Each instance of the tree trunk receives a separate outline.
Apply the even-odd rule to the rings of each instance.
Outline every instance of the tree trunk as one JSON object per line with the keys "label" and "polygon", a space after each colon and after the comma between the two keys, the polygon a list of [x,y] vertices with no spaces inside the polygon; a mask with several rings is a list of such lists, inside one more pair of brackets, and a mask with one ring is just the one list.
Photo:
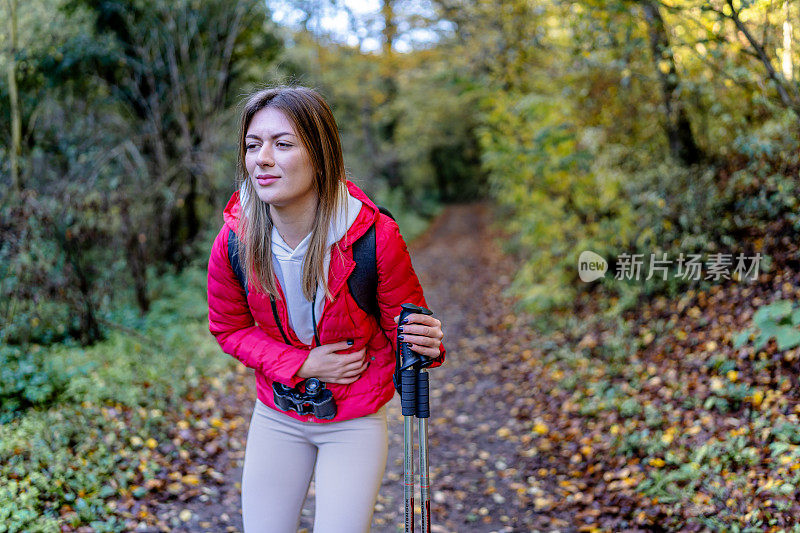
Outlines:
{"label": "tree trunk", "polygon": [[384,24],[382,32],[381,90],[384,92],[385,98],[383,105],[388,112],[388,117],[384,119],[380,129],[381,135],[388,146],[380,158],[381,164],[380,173],[385,179],[390,188],[396,188],[402,186],[402,175],[400,171],[401,163],[395,149],[395,135],[398,122],[397,112],[394,108],[398,91],[394,47],[394,43],[397,37],[397,25],[395,21],[394,8],[395,0],[383,0],[381,14]]}
{"label": "tree trunk", "polygon": [[193,243],[200,230],[200,223],[197,212],[198,193],[197,192],[198,185],[197,170],[191,170],[189,178],[189,191],[186,197],[185,204],[185,222],[187,235],[186,240],[187,243]]}
{"label": "tree trunk", "polygon": [[391,54],[393,50],[393,46],[397,35],[397,26],[394,17],[394,0],[383,0],[381,10],[381,15],[383,19],[384,25],[382,32],[383,37],[382,50],[384,55],[387,56]]}
{"label": "tree trunk", "polygon": [[793,79],[792,48],[792,27],[790,15],[790,5],[789,0],[785,0],[783,8],[784,13],[783,34],[782,65],[782,69],[784,78],[790,81]]}
{"label": "tree trunk", "polygon": [[127,232],[126,240],[127,264],[133,280],[138,307],[142,316],[149,310],[150,300],[147,293],[147,268],[144,245],[146,241],[146,237],[144,233],[137,232],[130,219],[127,201],[122,204],[121,211],[122,220]]}
{"label": "tree trunk", "polygon": [[81,315],[81,345],[88,346],[102,339],[102,334],[95,313],[91,295],[91,286],[85,273],[81,268],[77,272],[79,280],[79,287],[82,300],[83,311]]}
{"label": "tree trunk", "polygon": [[17,10],[18,0],[8,0],[9,11],[10,49],[8,68],[9,98],[10,102],[12,144],[9,156],[10,156],[12,186],[17,191],[21,191],[23,186],[20,174],[19,162],[21,157],[21,115],[16,78],[17,29]]}
{"label": "tree trunk", "polygon": [[641,4],[648,27],[651,51],[654,64],[660,82],[665,110],[665,126],[671,154],[684,164],[692,164],[698,162],[701,157],[701,152],[695,141],[686,110],[681,100],[675,96],[678,86],[678,75],[665,24],[657,4],[652,0],[642,0]]}
{"label": "tree trunk", "polygon": [[374,116],[373,115],[374,112],[367,99],[363,98],[360,110],[362,132],[366,152],[369,156],[367,160],[370,166],[370,170],[373,176],[379,175],[381,171],[376,157],[379,152],[379,147],[376,141],[373,125]]}
{"label": "tree trunk", "polygon": [[67,233],[66,229],[58,229],[58,238],[69,262],[73,269],[77,283],[79,295],[78,301],[76,306],[79,310],[80,316],[80,341],[83,346],[88,346],[102,339],[102,336],[92,300],[92,284],[84,264],[80,247]]}

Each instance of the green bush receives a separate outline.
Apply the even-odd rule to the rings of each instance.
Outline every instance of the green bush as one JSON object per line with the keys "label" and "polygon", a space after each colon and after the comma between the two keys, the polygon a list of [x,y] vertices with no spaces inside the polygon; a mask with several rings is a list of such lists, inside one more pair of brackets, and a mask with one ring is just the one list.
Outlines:
{"label": "green bush", "polygon": [[750,338],[754,336],[754,348],[757,352],[766,345],[770,339],[775,339],[779,350],[784,351],[800,345],[800,331],[797,326],[800,325],[800,306],[788,300],[779,300],[768,305],[762,306],[754,314],[752,319],[753,325],[739,333],[734,340],[734,348],[739,348],[748,342]]}
{"label": "green bush", "polygon": [[[207,330],[206,273],[200,266],[189,268],[179,275],[165,276],[154,283],[155,300],[151,314],[139,320],[138,329],[132,329],[137,313],[119,309],[111,316],[118,325],[112,325],[106,340],[89,347],[61,345],[35,349],[28,354],[6,346],[1,353],[23,361],[15,366],[3,362],[3,394],[15,394],[20,408],[29,407],[0,426],[0,531],[57,531],[62,510],[68,505],[72,509],[67,523],[72,527],[89,526],[95,531],[126,531],[126,524],[108,503],[135,484],[134,498],[143,495],[142,480],[161,474],[164,467],[155,459],[149,446],[135,445],[151,438],[160,444],[167,441],[188,390],[200,385],[205,377],[233,377],[236,360],[221,354],[218,346]],[[23,391],[14,380],[27,380]],[[42,372],[36,365],[49,370]]]}
{"label": "green bush", "polygon": [[[614,296],[613,313],[635,306],[642,296],[658,294],[676,295],[691,285],[705,289],[711,282],[677,277],[675,261],[680,254],[699,254],[704,262],[713,253],[754,255],[752,240],[765,232],[768,225],[785,220],[790,231],[800,231],[800,215],[797,208],[800,185],[791,171],[800,163],[800,137],[793,112],[779,113],[738,133],[719,155],[687,168],[667,156],[667,150],[644,140],[621,137],[613,124],[592,124],[567,94],[521,94],[501,93],[488,96],[483,107],[483,127],[478,129],[483,163],[510,236],[509,249],[522,260],[512,287],[524,306],[541,311],[570,304],[577,296],[602,286],[602,293]],[[609,261],[609,272],[597,283],[585,284],[577,279],[577,258],[583,250],[591,250]],[[615,259],[622,254],[643,254],[642,272],[638,280],[615,280]],[[657,273],[647,281],[650,253],[673,261],[666,279]],[[761,272],[770,269],[771,259],[762,252]]]}
{"label": "green bush", "polygon": [[26,408],[45,405],[57,398],[58,394],[64,390],[71,375],[75,375],[81,371],[78,367],[69,372],[63,370],[48,356],[47,351],[38,345],[34,345],[26,349],[0,344],[0,424],[7,422]]}
{"label": "green bush", "polygon": [[483,155],[482,162],[488,174],[494,196],[507,216],[506,228],[512,239],[510,249],[523,259],[511,289],[521,297],[521,303],[536,310],[565,305],[573,300],[578,289],[576,264],[581,251],[588,249],[605,256],[609,250],[620,249],[631,241],[636,229],[633,210],[623,195],[621,173],[610,168],[597,170],[592,165],[592,156],[575,125],[569,122],[570,103],[549,95],[496,95],[486,102],[483,127],[479,137]]}

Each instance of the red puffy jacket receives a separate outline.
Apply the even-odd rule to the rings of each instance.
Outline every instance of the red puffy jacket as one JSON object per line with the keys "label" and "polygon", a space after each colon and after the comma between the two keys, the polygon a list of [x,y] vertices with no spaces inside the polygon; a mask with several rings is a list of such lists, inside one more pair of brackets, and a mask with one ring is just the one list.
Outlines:
{"label": "red puffy jacket", "polygon": [[[406,302],[426,306],[423,292],[412,266],[406,245],[395,222],[389,217],[380,213],[374,203],[357,187],[348,181],[349,193],[363,203],[362,209],[344,237],[336,244],[342,253],[331,252],[328,282],[333,301],[327,300],[318,322],[318,330],[321,344],[329,344],[350,339],[355,341],[350,351],[356,351],[366,346],[366,356],[370,364],[357,381],[347,385],[327,384],[337,403],[337,416],[329,421],[341,421],[374,413],[392,398],[394,391],[392,380],[395,365],[396,325],[393,319],[400,314],[400,305]],[[286,345],[274,319],[269,296],[261,293],[250,283],[247,297],[230,264],[227,251],[229,230],[238,231],[237,221],[240,211],[238,192],[231,197],[224,211],[224,225],[213,243],[208,270],[209,328],[224,351],[255,370],[258,399],[279,412],[273,400],[272,382],[277,381],[293,387],[302,380],[296,374],[313,347],[302,343],[289,326],[288,313],[280,286],[281,297],[276,302],[281,323],[292,345]],[[377,299],[381,314],[380,322],[360,308],[350,293],[346,280],[355,267],[351,244],[375,224],[378,283]],[[302,421],[325,422],[310,415],[300,415],[291,410],[287,415]],[[440,356],[432,366],[439,366],[443,361],[445,352],[442,346]]]}

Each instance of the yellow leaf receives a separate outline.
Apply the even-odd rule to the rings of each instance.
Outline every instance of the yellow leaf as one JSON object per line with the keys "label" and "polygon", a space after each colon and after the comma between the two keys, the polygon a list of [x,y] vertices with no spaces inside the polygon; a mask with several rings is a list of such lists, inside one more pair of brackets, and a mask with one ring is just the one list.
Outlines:
{"label": "yellow leaf", "polygon": [[143,445],[143,441],[140,437],[136,436],[132,436],[130,440],[131,444],[136,447]]}
{"label": "yellow leaf", "polygon": [[215,417],[211,419],[210,424],[212,427],[219,428],[223,426],[223,421],[218,418]]}
{"label": "yellow leaf", "polygon": [[504,427],[500,427],[496,432],[497,436],[501,438],[507,438],[511,435],[511,431],[508,428]]}
{"label": "yellow leaf", "polygon": [[552,505],[552,501],[546,498],[542,497],[538,497],[533,501],[537,511],[546,510]]}
{"label": "yellow leaf", "polygon": [[185,509],[180,512],[179,517],[183,522],[188,522],[192,517],[192,513],[189,509]]}
{"label": "yellow leaf", "polygon": [[188,485],[192,485],[194,486],[199,484],[200,483],[200,479],[196,475],[190,474],[182,477],[181,480],[184,484]]}
{"label": "yellow leaf", "polygon": [[665,466],[665,462],[663,459],[659,458],[652,458],[649,460],[649,464],[657,468],[661,468],[661,467]]}
{"label": "yellow leaf", "polygon": [[734,370],[731,370],[727,372],[726,376],[730,381],[735,383],[737,381],[738,377],[738,372]]}
{"label": "yellow leaf", "polygon": [[542,435],[547,434],[549,430],[548,428],[545,424],[541,422],[538,422],[534,424],[533,430],[535,434]]}
{"label": "yellow leaf", "polygon": [[158,445],[157,441],[151,437],[147,439],[146,443],[145,443],[148,448],[153,449],[157,447]]}
{"label": "yellow leaf", "polygon": [[757,390],[753,393],[752,397],[752,401],[751,399],[752,404],[755,408],[759,408],[761,405],[763,401],[764,397],[764,392],[761,390]]}

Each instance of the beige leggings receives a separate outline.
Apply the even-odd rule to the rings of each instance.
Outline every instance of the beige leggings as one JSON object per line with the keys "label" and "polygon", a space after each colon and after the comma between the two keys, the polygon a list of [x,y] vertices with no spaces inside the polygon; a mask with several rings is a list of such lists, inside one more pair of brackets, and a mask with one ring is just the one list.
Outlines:
{"label": "beige leggings", "polygon": [[300,514],[313,472],[316,498],[314,533],[353,533],[369,531],[375,502],[385,469],[388,446],[386,411],[385,406],[375,414],[347,421],[328,423],[301,422],[274,410],[257,400],[249,428],[242,480],[242,506],[244,533],[296,533]]}

